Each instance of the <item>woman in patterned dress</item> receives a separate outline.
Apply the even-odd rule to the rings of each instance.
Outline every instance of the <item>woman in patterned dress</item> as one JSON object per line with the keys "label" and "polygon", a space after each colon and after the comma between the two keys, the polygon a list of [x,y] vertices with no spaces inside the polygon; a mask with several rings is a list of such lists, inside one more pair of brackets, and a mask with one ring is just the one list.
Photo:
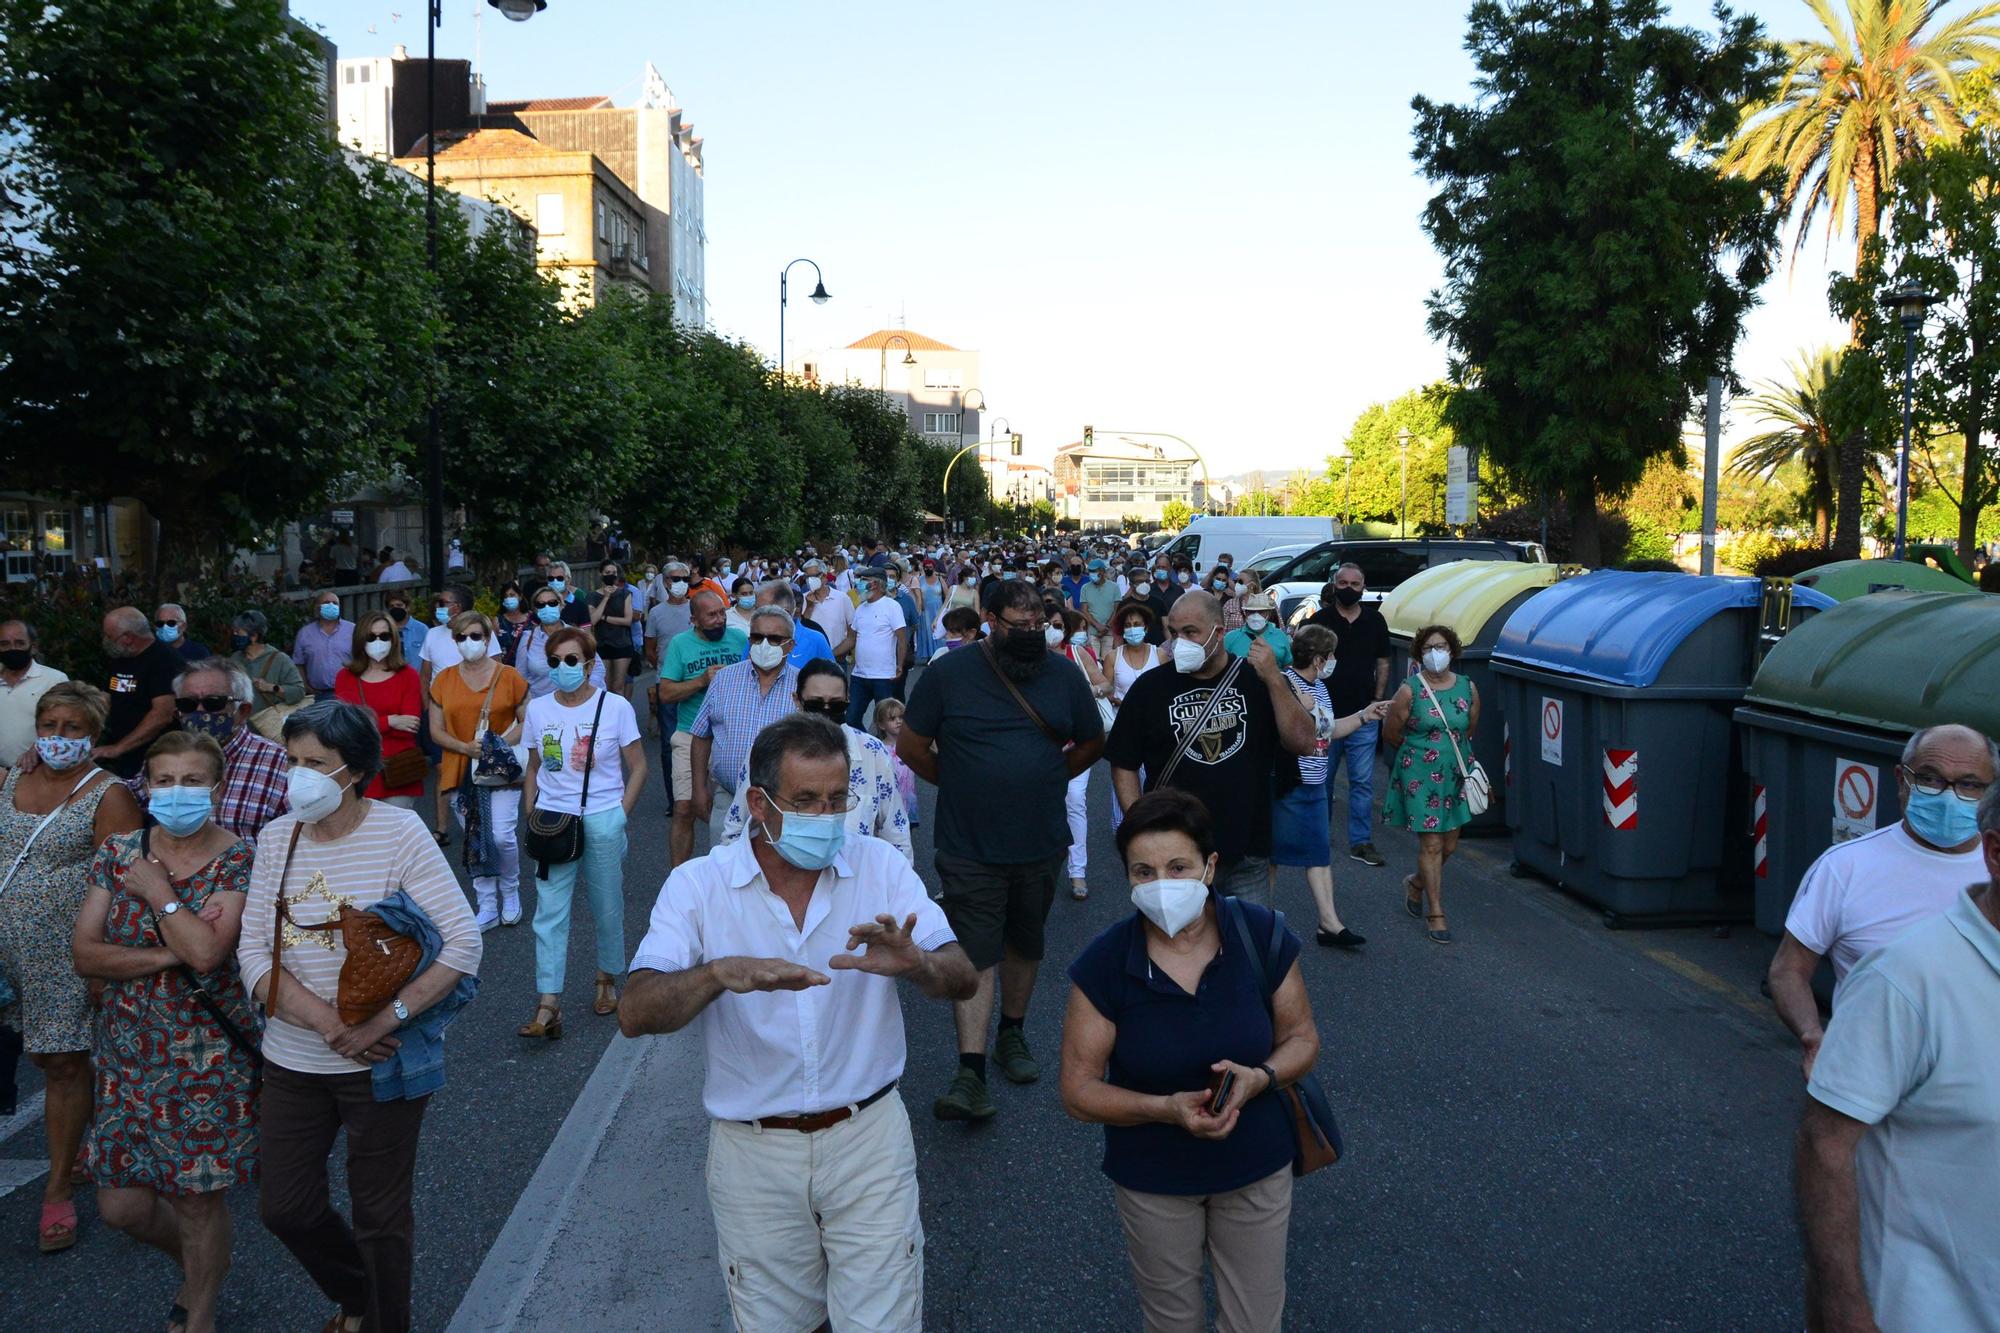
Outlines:
{"label": "woman in patterned dress", "polygon": [[1457,634],[1447,626],[1423,627],[1412,641],[1413,658],[1419,668],[1392,697],[1384,735],[1395,751],[1390,762],[1390,783],[1384,803],[1384,821],[1417,833],[1420,845],[1417,872],[1405,878],[1406,910],[1426,921],[1428,938],[1440,944],[1452,942],[1441,900],[1443,866],[1457,848],[1459,830],[1470,820],[1456,753],[1469,756],[1481,711],[1477,687],[1456,672],[1462,650]]}
{"label": "woman in patterned dress", "polygon": [[139,827],[140,813],[128,787],[89,761],[108,714],[108,696],[88,684],[71,681],[54,686],[37,700],[35,768],[17,767],[0,788],[0,932],[0,967],[19,994],[25,1050],[46,1079],[45,1115],[49,1166],[38,1228],[40,1251],[50,1253],[70,1248],[78,1237],[72,1178],[77,1149],[91,1114],[89,989],[72,964],[71,935],[95,851],[104,838]]}
{"label": "woman in patterned dress", "polygon": [[250,1056],[196,998],[194,977],[246,1041],[256,1042],[258,1027],[233,957],[253,861],[251,845],[214,821],[214,798],[225,776],[225,757],[213,738],[171,731],[152,744],[146,759],[149,809],[158,823],[149,832],[115,835],[98,848],[73,936],[76,971],[106,983],[95,1029],[96,1114],[84,1146],[84,1170],[98,1185],[98,1207],[106,1222],[175,1259],[184,1274],[168,1318],[169,1328],[201,1333],[213,1331],[220,1286],[228,1267],[232,1235],[225,1190],[257,1176],[257,1125]]}

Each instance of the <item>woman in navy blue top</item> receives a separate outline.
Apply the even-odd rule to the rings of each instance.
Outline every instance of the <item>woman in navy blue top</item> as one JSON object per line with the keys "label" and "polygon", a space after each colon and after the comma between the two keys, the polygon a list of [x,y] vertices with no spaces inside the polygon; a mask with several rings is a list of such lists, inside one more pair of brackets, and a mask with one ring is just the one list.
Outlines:
{"label": "woman in navy blue top", "polygon": [[[1106,1125],[1103,1170],[1112,1180],[1147,1330],[1201,1330],[1205,1320],[1201,1282],[1204,1251],[1212,1258],[1221,1328],[1236,1333],[1281,1327],[1294,1146],[1290,1121],[1272,1088],[1303,1078],[1317,1058],[1318,1037],[1297,961],[1301,945],[1288,931],[1281,936],[1280,985],[1267,1008],[1262,961],[1246,954],[1224,911],[1241,910],[1259,947],[1270,938],[1272,915],[1267,909],[1212,894],[1217,862],[1207,809],[1187,792],[1165,787],[1145,795],[1128,810],[1116,837],[1138,912],[1101,933],[1074,963],[1062,1050],[1061,1092],[1066,1111],[1079,1120]],[[1225,1073],[1234,1080],[1221,1106],[1212,1107],[1210,1084]]]}

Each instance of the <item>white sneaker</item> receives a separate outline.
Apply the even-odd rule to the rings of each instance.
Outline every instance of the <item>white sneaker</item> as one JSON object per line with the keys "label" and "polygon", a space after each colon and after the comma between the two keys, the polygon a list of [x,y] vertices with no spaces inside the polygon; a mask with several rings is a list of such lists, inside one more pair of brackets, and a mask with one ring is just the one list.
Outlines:
{"label": "white sneaker", "polygon": [[1080,901],[1086,900],[1088,896],[1088,887],[1085,880],[1072,878],[1070,892],[1073,899]]}
{"label": "white sneaker", "polygon": [[510,927],[518,925],[522,918],[522,910],[518,893],[504,894],[499,924]]}
{"label": "white sneaker", "polygon": [[475,924],[482,933],[492,928],[500,923],[499,914],[489,905],[478,912],[475,918]]}

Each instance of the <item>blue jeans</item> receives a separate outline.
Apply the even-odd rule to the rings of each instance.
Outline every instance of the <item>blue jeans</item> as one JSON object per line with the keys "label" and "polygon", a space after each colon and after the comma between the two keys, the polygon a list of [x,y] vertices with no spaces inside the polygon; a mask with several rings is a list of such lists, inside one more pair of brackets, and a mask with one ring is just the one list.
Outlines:
{"label": "blue jeans", "polygon": [[1380,723],[1367,723],[1345,738],[1331,743],[1328,754],[1328,787],[1345,759],[1348,776],[1348,822],[1347,835],[1349,847],[1372,842],[1372,807],[1376,752]]}
{"label": "blue jeans", "polygon": [[627,848],[626,815],[620,805],[584,817],[583,853],[580,860],[550,867],[547,880],[535,880],[536,908],[532,926],[535,942],[538,992],[560,996],[564,990],[572,904],[577,878],[581,870],[596,930],[597,971],[616,977],[623,973],[626,961],[622,867]]}
{"label": "blue jeans", "polygon": [[862,678],[857,676],[849,680],[849,693],[850,697],[846,721],[847,725],[858,730],[863,729],[863,722],[868,709],[874,702],[895,697],[898,678],[884,679]]}

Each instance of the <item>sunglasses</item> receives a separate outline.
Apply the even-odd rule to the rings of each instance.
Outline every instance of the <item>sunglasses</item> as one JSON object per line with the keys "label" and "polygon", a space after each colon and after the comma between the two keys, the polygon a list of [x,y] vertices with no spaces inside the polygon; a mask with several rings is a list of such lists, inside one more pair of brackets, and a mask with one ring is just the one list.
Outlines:
{"label": "sunglasses", "polygon": [[160,620],[155,622],[155,629],[177,628],[181,626],[184,622],[168,619],[170,620]]}
{"label": "sunglasses", "polygon": [[387,632],[373,632],[366,636],[365,642],[393,642],[395,636]]}
{"label": "sunglasses", "polygon": [[846,698],[809,699],[801,703],[802,710],[831,716],[844,717],[850,703]]}
{"label": "sunglasses", "polygon": [[787,636],[779,633],[753,633],[748,636],[748,642],[752,644],[764,643],[781,646],[787,641]]}
{"label": "sunglasses", "polygon": [[485,642],[485,634],[457,634],[452,636],[455,643],[463,643],[470,642],[476,644]]}
{"label": "sunglasses", "polygon": [[547,659],[548,666],[552,669],[562,665],[581,666],[585,663],[586,659],[577,653],[569,653],[560,655],[550,655]]}
{"label": "sunglasses", "polygon": [[204,696],[177,697],[175,701],[177,711],[181,714],[192,714],[198,710],[209,713],[233,712],[237,705],[233,697],[226,695],[202,695]]}

